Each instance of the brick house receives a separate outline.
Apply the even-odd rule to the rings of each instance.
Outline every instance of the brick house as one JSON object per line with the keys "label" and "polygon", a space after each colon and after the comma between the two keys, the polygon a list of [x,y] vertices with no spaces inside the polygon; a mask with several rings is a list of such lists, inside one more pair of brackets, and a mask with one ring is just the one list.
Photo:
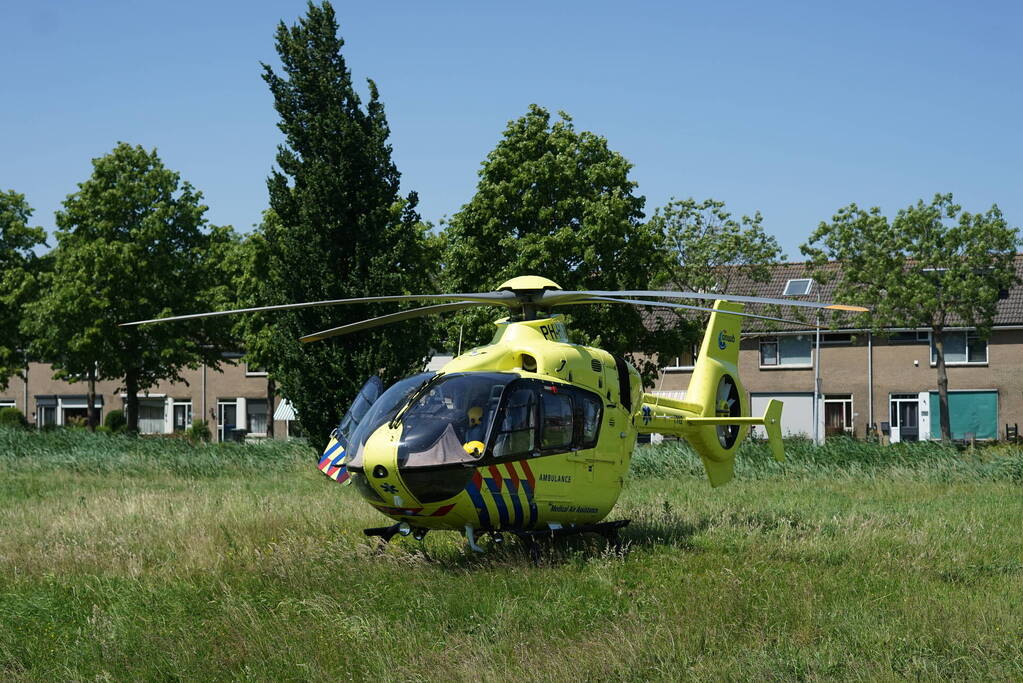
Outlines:
{"label": "brick house", "polygon": [[[882,336],[838,323],[838,328],[821,330],[817,423],[821,434],[847,433],[862,438],[869,429],[885,430],[886,425],[893,441],[938,438],[940,431],[937,409],[937,378],[929,329],[891,328]],[[1004,439],[1007,427],[1023,421],[1023,285],[1017,285],[1000,299],[991,337],[985,341],[961,324],[947,327],[945,338],[951,424],[954,439]],[[816,348],[814,330],[744,319],[739,369],[754,414],[759,414],[771,397],[784,401],[783,430],[789,434],[813,435]],[[729,293],[812,300],[832,301],[834,285],[812,282],[806,264],[796,263],[775,266],[766,284],[733,277],[729,285]],[[671,395],[683,396],[695,362],[691,353],[664,369],[654,390]],[[1016,257],[1016,273],[1023,279],[1023,253]],[[792,312],[809,309],[785,309],[780,317],[792,317]]]}
{"label": "brick house", "polygon": [[[233,430],[242,430],[252,437],[264,437],[267,432],[267,422],[276,414],[280,418],[288,414],[288,405],[276,396],[273,407],[267,404],[267,374],[240,361],[235,364],[224,362],[216,368],[203,366],[195,370],[182,370],[183,383],[162,382],[140,394],[139,425],[142,433],[171,433],[185,429],[194,419],[207,419],[214,441],[230,440]],[[12,377],[6,390],[0,392],[0,407],[15,406],[36,426],[65,425],[87,417],[87,383],[55,380],[49,364],[29,363],[27,381],[21,377]],[[123,381],[97,381],[97,406],[101,421],[110,410],[124,408]],[[274,421],[275,437],[287,436],[291,427],[288,420],[278,419]],[[235,360],[239,354],[225,354],[226,359]]]}

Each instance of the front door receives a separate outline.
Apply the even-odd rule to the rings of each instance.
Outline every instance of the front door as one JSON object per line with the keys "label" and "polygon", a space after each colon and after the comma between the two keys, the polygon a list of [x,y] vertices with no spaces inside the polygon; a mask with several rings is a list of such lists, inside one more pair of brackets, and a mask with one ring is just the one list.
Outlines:
{"label": "front door", "polygon": [[237,426],[237,403],[234,401],[223,401],[218,403],[218,442],[224,442],[233,439],[233,433]]}
{"label": "front door", "polygon": [[893,396],[891,401],[890,414],[893,429],[898,427],[899,441],[918,441],[920,436],[919,431],[919,398],[915,395],[910,395],[905,397]]}

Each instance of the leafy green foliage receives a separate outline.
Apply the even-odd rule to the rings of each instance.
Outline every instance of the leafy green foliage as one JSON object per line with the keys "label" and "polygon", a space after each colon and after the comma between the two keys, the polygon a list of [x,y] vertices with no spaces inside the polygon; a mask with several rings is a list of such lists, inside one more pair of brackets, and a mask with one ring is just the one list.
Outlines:
{"label": "leafy green foliage", "polygon": [[[399,174],[390,157],[389,129],[375,83],[368,81],[370,100],[363,106],[341,52],[343,44],[331,5],[309,5],[307,15],[290,28],[280,23],[275,37],[283,71],[279,74],[265,64],[263,76],[274,98],[285,143],[278,149],[277,166],[268,180],[271,210],[263,223],[250,278],[262,303],[269,304],[431,291],[433,260],[416,207],[416,193],[399,196]],[[295,406],[304,431],[320,447],[367,376],[380,373],[387,383],[422,368],[430,345],[431,325],[420,320],[304,347],[296,340],[300,335],[395,311],[395,306],[370,305],[339,308],[312,308],[271,315],[268,337],[246,335],[252,356],[259,359]]]}
{"label": "leafy green foliage", "polygon": [[[656,209],[649,226],[662,241],[660,252],[664,260],[655,284],[662,287],[700,292],[732,292],[731,283],[740,276],[759,282],[766,282],[770,276],[770,265],[778,262],[783,253],[776,239],[764,231],[760,212],[735,220],[725,208],[724,202],[708,199],[699,202],[692,198],[682,200],[673,199],[665,207]],[[697,342],[708,317],[676,311],[680,326],[692,343]]]}
{"label": "leafy green foliage", "polygon": [[208,421],[198,418],[193,420],[191,425],[185,431],[186,437],[194,442],[210,442],[212,437]]}
{"label": "leafy green foliage", "polygon": [[955,203],[951,194],[937,194],[929,205],[921,201],[902,210],[890,221],[875,207],[866,212],[855,204],[840,209],[829,224],[823,222],[800,249],[818,268],[817,278],[824,280],[829,276],[821,268],[830,260],[841,262],[837,297],[844,302],[862,304],[872,309],[852,322],[880,332],[889,327],[923,327],[931,329],[936,349],[941,431],[944,441],[951,438],[947,398],[948,382],[943,353],[944,329],[951,324],[974,326],[985,338],[990,332],[1000,290],[1011,288],[1017,280],[1013,261],[1020,241],[1016,228],[1008,226],[997,205],[982,213],[968,213]]}
{"label": "leafy green foliage", "polygon": [[39,272],[46,261],[35,256],[34,248],[45,243],[45,231],[40,227],[29,227],[28,221],[33,211],[22,195],[12,191],[0,192],[0,390],[5,389],[11,376],[23,370],[26,364],[26,349],[28,342],[21,329],[23,307],[38,295],[37,287]]}
{"label": "leafy green foliage", "polygon": [[217,244],[229,239],[230,228],[208,227],[201,193],[164,166],[155,152],[121,142],[109,155],[93,160],[93,173],[65,202],[56,216],[58,245],[53,254],[53,270],[43,282],[42,297],[27,308],[25,328],[32,335],[32,353],[51,362],[58,377],[74,381],[86,378],[94,369],[99,379],[125,379],[128,429],[137,431],[138,407],[137,392],[164,379],[178,379],[181,367],[196,367],[203,358],[214,363],[229,337],[227,324],[221,320],[121,328],[119,323],[168,315],[206,310],[219,274],[214,259]]}
{"label": "leafy green foliage", "polygon": [[[567,113],[552,123],[549,111],[532,104],[525,115],[508,123],[504,135],[482,164],[475,196],[453,216],[444,231],[444,288],[454,292],[491,290],[512,277],[531,274],[550,278],[567,290],[606,290],[648,288],[659,264],[658,237],[643,221],[644,198],[635,194],[636,183],[627,176],[632,166],[622,155],[610,149],[605,138],[587,131],[577,131]],[[674,356],[683,347],[678,333],[646,329],[641,311],[628,305],[581,305],[570,308],[570,333],[577,342],[598,345],[618,355],[663,353]],[[458,313],[448,327],[448,339],[455,340],[462,325],[467,346],[487,342],[493,334],[494,309]],[[656,363],[648,359],[637,363],[648,379],[656,372]]]}
{"label": "leafy green foliage", "polygon": [[28,423],[23,413],[16,407],[9,406],[0,408],[0,426],[7,427],[13,427],[28,428]]}
{"label": "leafy green foliage", "polygon": [[125,430],[127,423],[123,410],[113,409],[108,411],[104,419],[103,426],[113,433],[119,433]]}

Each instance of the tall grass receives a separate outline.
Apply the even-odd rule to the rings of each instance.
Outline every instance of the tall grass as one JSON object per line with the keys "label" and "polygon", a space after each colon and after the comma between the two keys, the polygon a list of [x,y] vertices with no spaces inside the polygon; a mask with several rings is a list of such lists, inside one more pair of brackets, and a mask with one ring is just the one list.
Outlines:
{"label": "tall grass", "polygon": [[[942,482],[978,480],[1006,481],[1023,484],[1023,447],[1006,445],[980,448],[960,449],[953,445],[936,442],[901,443],[886,446],[839,437],[830,439],[820,447],[805,439],[790,439],[785,442],[786,459],[783,463],[773,460],[766,442],[749,440],[742,444],[737,455],[735,469],[737,478],[750,480],[771,477],[857,477],[911,478]],[[685,441],[638,447],[633,457],[631,471],[634,477],[655,477],[700,476],[705,472],[699,457]]]}
{"label": "tall grass", "polygon": [[254,443],[194,443],[183,438],[152,436],[135,437],[117,434],[91,433],[83,429],[29,430],[0,428],[0,472],[40,472],[56,470],[78,473],[104,474],[115,473],[136,476],[159,473],[198,477],[218,477],[251,470],[278,471],[291,469],[302,463],[313,462],[316,454],[303,440],[287,441],[268,440]]}
{"label": "tall grass", "polygon": [[383,548],[360,532],[385,521],[351,491],[316,473],[310,448],[294,444],[191,445],[164,439],[125,439],[72,433],[0,434],[0,680],[166,680],[170,679],[498,681],[513,680],[773,680],[1023,680],[1023,485],[987,465],[987,457],[1019,461],[1016,450],[999,455],[942,450],[931,463],[924,448],[880,449],[868,446],[851,458],[790,443],[788,465],[772,465],[762,445],[745,445],[735,482],[712,490],[692,453],[672,445],[641,449],[614,517],[634,520],[623,534],[630,552],[616,555],[597,540],[576,539],[550,547],[537,567],[514,540],[474,555],[456,533],[430,533],[422,543],[400,538]]}

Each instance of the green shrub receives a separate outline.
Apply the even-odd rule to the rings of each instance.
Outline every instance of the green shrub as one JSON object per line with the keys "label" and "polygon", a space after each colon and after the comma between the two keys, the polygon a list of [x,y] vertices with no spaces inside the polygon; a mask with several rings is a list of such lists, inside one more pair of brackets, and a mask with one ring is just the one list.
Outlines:
{"label": "green shrub", "polygon": [[108,412],[104,419],[103,425],[112,433],[118,433],[123,432],[127,424],[126,419],[122,410],[115,409]]}
{"label": "green shrub", "polygon": [[27,428],[28,424],[27,420],[20,410],[15,407],[5,407],[0,409],[0,426]]}
{"label": "green shrub", "polygon": [[198,418],[193,420],[191,426],[184,431],[187,438],[194,442],[209,442],[211,439],[211,432],[207,421]]}

